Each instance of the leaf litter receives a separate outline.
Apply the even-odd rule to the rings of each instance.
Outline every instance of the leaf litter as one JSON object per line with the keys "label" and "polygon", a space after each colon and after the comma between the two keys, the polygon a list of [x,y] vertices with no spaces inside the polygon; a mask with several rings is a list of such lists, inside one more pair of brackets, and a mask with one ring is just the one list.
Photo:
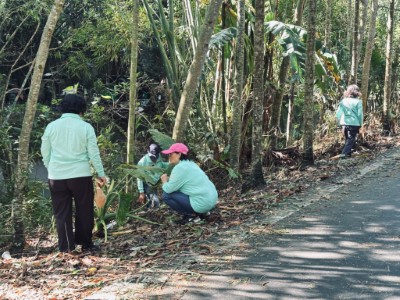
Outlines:
{"label": "leaf litter", "polygon": [[[286,197],[300,194],[305,190],[321,181],[333,179],[338,174],[349,172],[352,167],[374,158],[377,153],[400,145],[399,138],[377,138],[369,143],[375,150],[361,150],[354,160],[342,162],[328,160],[330,153],[321,154],[315,165],[302,170],[298,167],[299,157],[292,159],[284,153],[274,153],[274,169],[265,171],[267,184],[264,188],[243,193],[234,184],[221,191],[218,207],[201,223],[181,226],[174,223],[176,216],[164,205],[158,210],[145,210],[139,213],[141,217],[161,225],[148,224],[140,220],[131,220],[122,227],[114,227],[109,233],[107,242],[100,238],[94,240],[101,246],[101,251],[95,254],[80,252],[69,254],[56,252],[56,238],[53,234],[46,237],[29,236],[24,251],[19,255],[4,256],[0,261],[0,299],[72,299],[83,299],[101,291],[107,292],[107,287],[114,286],[113,292],[122,299],[146,299],[152,295],[160,295],[162,290],[166,285],[178,287],[184,286],[184,282],[200,280],[202,275],[217,272],[222,269],[232,267],[237,259],[250,248],[245,238],[251,235],[286,234],[278,231],[268,224],[258,221],[255,217],[273,210],[275,206],[283,204]],[[169,299],[179,299],[185,289],[181,290]],[[8,249],[2,249],[3,255]]]}

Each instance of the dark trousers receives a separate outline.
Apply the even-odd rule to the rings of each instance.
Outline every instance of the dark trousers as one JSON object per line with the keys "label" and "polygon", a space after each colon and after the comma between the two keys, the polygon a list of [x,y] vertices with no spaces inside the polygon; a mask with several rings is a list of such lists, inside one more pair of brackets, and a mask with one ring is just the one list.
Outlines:
{"label": "dark trousers", "polygon": [[186,215],[188,216],[196,214],[196,213],[193,209],[190,203],[189,196],[181,192],[177,191],[178,192],[168,193],[164,192],[162,198],[165,203],[173,210],[177,212],[182,215]]}
{"label": "dark trousers", "polygon": [[148,184],[144,182],[143,183],[144,192],[148,198],[151,194],[157,194],[157,191],[155,187]]}
{"label": "dark trousers", "polygon": [[345,125],[347,126],[343,126],[343,132],[345,139],[345,145],[342,151],[342,154],[349,156],[351,155],[351,150],[354,148],[357,136],[359,132],[360,126],[355,126]]}
{"label": "dark trousers", "polygon": [[[49,180],[49,186],[51,194],[53,211],[56,221],[58,237],[58,247],[61,252],[71,251],[75,249],[75,244],[86,246],[92,245],[92,233],[94,225],[94,192],[92,178],[91,176],[84,177],[60,180]],[[73,201],[75,205],[75,235],[73,231],[72,217],[73,211]]]}

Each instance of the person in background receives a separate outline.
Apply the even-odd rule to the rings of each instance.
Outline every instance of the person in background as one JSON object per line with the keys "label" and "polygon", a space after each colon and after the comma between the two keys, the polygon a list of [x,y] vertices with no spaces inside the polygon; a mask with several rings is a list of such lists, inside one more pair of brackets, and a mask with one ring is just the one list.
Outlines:
{"label": "person in background", "polygon": [[345,138],[345,144],[342,152],[339,157],[342,158],[346,158],[351,156],[351,152],[355,145],[356,139],[361,127],[363,124],[363,107],[361,97],[361,93],[357,85],[350,85],[344,93],[344,98],[340,101],[339,106],[336,112],[336,117],[342,129],[343,134]]}
{"label": "person in background", "polygon": [[[56,222],[58,238],[58,248],[60,252],[70,252],[74,250],[76,245],[82,245],[82,251],[96,251],[100,248],[92,243],[92,233],[94,225],[94,192],[91,168],[92,164],[97,174],[98,180],[102,186],[106,183],[106,179],[101,159],[94,129],[90,124],[81,119],[86,110],[86,101],[82,96],[75,94],[66,94],[60,105],[62,113],[60,118],[48,124],[42,137],[41,152],[44,164],[48,171],[48,182],[51,195],[53,211]],[[73,228],[72,216],[73,210],[73,202],[75,206],[75,234]]]}
{"label": "person in background", "polygon": [[169,155],[169,163],[175,166],[170,175],[165,174],[161,175],[164,202],[173,210],[184,216],[178,223],[183,224],[189,222],[196,222],[204,218],[206,214],[215,207],[218,200],[218,194],[214,184],[210,180],[203,170],[194,162],[188,159],[189,148],[184,144],[180,143],[175,143],[167,150],[161,152]]}
{"label": "person in background", "polygon": [[[137,181],[137,185],[139,193],[138,201],[140,204],[144,204],[147,196],[148,203],[147,204],[147,208],[158,208],[160,204],[160,201],[156,191],[155,186],[145,182],[138,178]],[[168,167],[169,163],[162,161],[160,154],[160,147],[156,144],[150,144],[147,150],[147,154],[146,154],[138,161],[138,166],[152,166],[159,167],[164,169]],[[159,182],[161,174],[152,173],[152,178],[154,182]]]}

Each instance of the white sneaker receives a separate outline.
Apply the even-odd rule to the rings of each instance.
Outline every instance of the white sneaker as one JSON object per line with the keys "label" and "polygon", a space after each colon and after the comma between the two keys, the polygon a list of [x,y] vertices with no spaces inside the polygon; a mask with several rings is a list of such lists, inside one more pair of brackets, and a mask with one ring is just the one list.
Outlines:
{"label": "white sneaker", "polygon": [[155,194],[150,194],[149,198],[148,196],[147,199],[148,197],[148,202],[146,206],[147,209],[156,208],[158,208],[160,205],[160,201],[157,195]]}
{"label": "white sneaker", "polygon": [[195,223],[195,224],[200,222],[203,220],[198,216],[197,216],[193,218],[190,218],[188,222],[191,223]]}

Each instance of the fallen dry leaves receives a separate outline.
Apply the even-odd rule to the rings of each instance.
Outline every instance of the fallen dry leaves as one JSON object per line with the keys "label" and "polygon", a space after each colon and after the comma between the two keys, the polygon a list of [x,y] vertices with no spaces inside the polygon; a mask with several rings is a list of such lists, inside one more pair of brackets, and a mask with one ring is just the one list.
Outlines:
{"label": "fallen dry leaves", "polygon": [[[173,277],[176,282],[180,280],[197,280],[205,273],[216,272],[230,263],[229,258],[233,251],[238,253],[245,252],[249,245],[238,242],[235,250],[222,247],[214,237],[218,236],[228,238],[222,233],[236,226],[243,226],[243,234],[258,234],[273,233],[273,229],[267,224],[255,224],[245,225],[256,215],[264,211],[273,209],[273,206],[283,201],[285,197],[300,193],[311,185],[330,178],[339,172],[345,172],[352,163],[359,164],[357,160],[344,165],[328,160],[332,153],[321,154],[315,166],[302,170],[298,167],[299,157],[295,155],[292,161],[287,152],[273,153],[276,160],[274,168],[266,171],[267,186],[262,189],[249,191],[242,195],[236,186],[229,186],[221,192],[219,205],[203,223],[181,226],[174,224],[176,217],[164,206],[160,209],[141,212],[139,216],[162,225],[154,225],[133,219],[123,227],[110,229],[108,242],[104,242],[101,238],[97,239],[101,246],[101,252],[97,254],[84,253],[64,254],[55,252],[54,235],[39,241],[37,237],[30,238],[22,255],[0,260],[0,299],[72,299],[81,299],[113,283],[120,282],[129,282],[137,284],[139,290],[162,288]],[[378,138],[373,145],[378,150],[387,149],[400,144],[397,138]],[[368,159],[373,158],[376,152],[367,149],[360,152],[359,157]],[[184,255],[189,254],[197,259],[186,260]],[[296,149],[291,149],[291,154],[295,153]]]}

